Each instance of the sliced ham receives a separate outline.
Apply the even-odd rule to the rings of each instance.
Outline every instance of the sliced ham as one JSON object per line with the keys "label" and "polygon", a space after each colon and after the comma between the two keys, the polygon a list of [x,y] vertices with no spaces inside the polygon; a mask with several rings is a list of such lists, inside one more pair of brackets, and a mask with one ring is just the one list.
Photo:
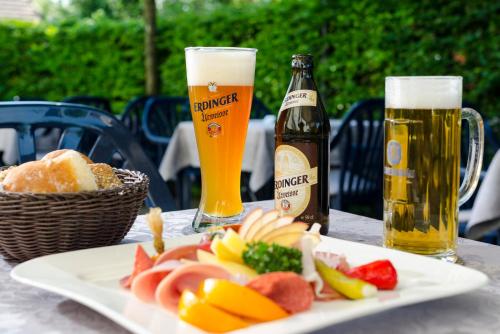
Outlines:
{"label": "sliced ham", "polygon": [[289,313],[295,313],[307,310],[310,308],[314,299],[314,293],[311,285],[298,274],[291,272],[274,272],[261,275],[251,280],[247,285],[249,287],[274,301]]}
{"label": "sliced ham", "polygon": [[178,260],[182,259],[193,260],[197,260],[196,252],[199,247],[198,245],[188,245],[184,246],[180,246],[167,250],[160,255],[156,260],[155,265],[171,260]]}
{"label": "sliced ham", "polygon": [[345,297],[332,288],[325,282],[323,282],[323,287],[318,295],[315,296],[315,300],[320,301],[329,301],[341,299],[345,299]]}
{"label": "sliced ham", "polygon": [[169,260],[153,267],[139,274],[133,281],[131,286],[131,290],[134,295],[139,299],[145,302],[155,302],[155,293],[158,286],[161,281],[169,274],[174,270],[178,268],[183,265],[180,261],[176,260]]}
{"label": "sliced ham", "polygon": [[314,253],[314,257],[322,261],[331,268],[336,269],[340,271],[345,273],[345,272],[349,271],[350,267],[344,255],[339,255],[334,253],[323,251],[317,251]]}
{"label": "sliced ham", "polygon": [[155,296],[156,300],[161,306],[170,311],[176,313],[178,308],[178,303],[181,293],[186,289],[196,293],[201,282],[208,278],[230,279],[230,275],[226,270],[216,265],[195,263],[191,264],[186,264],[179,268],[173,271],[161,281],[156,290]]}
{"label": "sliced ham", "polygon": [[134,258],[134,264],[132,274],[121,279],[120,284],[125,288],[130,288],[132,283],[136,276],[140,274],[140,273],[153,267],[154,262],[151,258],[145,251],[141,245],[137,245]]}

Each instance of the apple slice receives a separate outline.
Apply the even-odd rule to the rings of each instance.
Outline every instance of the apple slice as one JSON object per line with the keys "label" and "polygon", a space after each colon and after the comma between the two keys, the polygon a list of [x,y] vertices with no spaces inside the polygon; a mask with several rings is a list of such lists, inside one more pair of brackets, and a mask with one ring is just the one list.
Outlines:
{"label": "apple slice", "polygon": [[280,234],[273,237],[268,240],[267,241],[267,242],[272,244],[273,243],[286,247],[290,247],[297,243],[304,235],[304,232],[293,232],[295,233],[290,233]]}
{"label": "apple slice", "polygon": [[293,223],[294,219],[294,217],[290,216],[283,216],[272,221],[262,227],[254,236],[252,240],[254,241],[258,241],[262,239],[262,237],[271,232],[274,230],[286,225]]}
{"label": "apple slice", "polygon": [[255,237],[259,231],[273,221],[278,217],[279,213],[277,210],[272,210],[267,212],[258,220],[251,226],[246,235],[246,239],[244,239],[248,242],[255,241]]}
{"label": "apple slice", "polygon": [[244,240],[240,237],[238,233],[231,229],[228,229],[224,235],[223,239],[222,237],[222,242],[226,248],[236,255],[240,258],[242,257],[242,254],[246,248],[246,245]]}
{"label": "apple slice", "polygon": [[230,261],[239,263],[243,263],[241,256],[239,256],[233,252],[225,246],[222,240],[219,236],[215,236],[211,243],[210,248],[217,258],[221,260]]}
{"label": "apple slice", "polygon": [[274,230],[267,234],[262,237],[261,241],[266,242],[268,242],[277,236],[278,236],[282,234],[299,233],[303,233],[307,230],[308,226],[306,223],[298,222],[283,226]]}
{"label": "apple slice", "polygon": [[197,250],[197,258],[200,263],[211,264],[219,266],[225,269],[233,275],[244,275],[249,278],[252,278],[257,276],[256,272],[248,266],[229,261],[218,259],[215,255],[208,252],[201,250]]}
{"label": "apple slice", "polygon": [[262,216],[263,212],[262,208],[257,208],[251,211],[243,218],[241,228],[240,226],[239,233],[240,237],[244,240],[246,240],[246,236],[251,226]]}

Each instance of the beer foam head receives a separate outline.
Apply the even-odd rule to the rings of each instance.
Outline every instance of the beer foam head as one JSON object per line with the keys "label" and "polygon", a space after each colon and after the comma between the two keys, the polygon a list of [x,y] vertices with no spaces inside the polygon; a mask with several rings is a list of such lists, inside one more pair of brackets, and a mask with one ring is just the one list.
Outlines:
{"label": "beer foam head", "polygon": [[387,77],[385,80],[385,108],[408,109],[452,109],[461,107],[462,95],[462,77],[434,77],[431,76],[427,77]]}
{"label": "beer foam head", "polygon": [[211,82],[215,82],[218,86],[253,86],[254,82],[256,53],[257,49],[233,48],[197,47],[185,48],[187,76],[187,81],[189,86],[204,86]]}

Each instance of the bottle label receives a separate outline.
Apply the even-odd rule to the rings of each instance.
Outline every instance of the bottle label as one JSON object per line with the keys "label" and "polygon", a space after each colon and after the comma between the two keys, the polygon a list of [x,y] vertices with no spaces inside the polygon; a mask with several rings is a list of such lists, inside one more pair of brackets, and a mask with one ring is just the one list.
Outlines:
{"label": "bottle label", "polygon": [[294,107],[306,106],[317,107],[317,92],[313,90],[296,90],[288,93],[287,94],[284,99],[281,107],[279,111],[282,111]]}
{"label": "bottle label", "polygon": [[279,210],[281,215],[291,215],[298,218],[309,206],[311,199],[311,187],[318,183],[317,150],[317,144],[313,143],[295,143],[292,145],[281,145],[277,147],[275,154],[275,181],[274,185],[275,193],[275,208]]}

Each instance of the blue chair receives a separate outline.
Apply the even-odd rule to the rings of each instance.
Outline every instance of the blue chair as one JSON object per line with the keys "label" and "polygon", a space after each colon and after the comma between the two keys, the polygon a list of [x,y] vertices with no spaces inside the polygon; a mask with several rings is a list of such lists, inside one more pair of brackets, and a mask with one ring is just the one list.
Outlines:
{"label": "blue chair", "polygon": [[381,219],[382,215],[382,201],[384,134],[384,99],[375,98],[356,102],[346,114],[338,131],[330,143],[330,150],[340,147],[340,169],[333,169],[330,174],[330,183],[331,203],[332,208],[345,211],[358,213]]}
{"label": "blue chair", "polygon": [[150,96],[138,96],[129,101],[126,106],[120,118],[122,122],[136,138],[138,138],[144,135],[142,128],[142,116],[147,102]]}
{"label": "blue chair", "polygon": [[[159,166],[168,145],[178,123],[187,120],[191,120],[189,101],[188,97],[170,97],[159,96],[155,97],[150,97],[146,102],[142,116],[142,128],[147,141],[155,147],[151,154],[152,160]],[[201,178],[199,168],[194,168],[188,167],[179,172],[175,183],[177,203],[178,207],[182,209],[190,208],[192,200],[191,195],[191,188],[193,184],[197,184]]]}
{"label": "blue chair", "polygon": [[[38,128],[35,133],[36,141],[36,149],[39,154],[42,155],[54,149],[56,146],[60,136],[60,132],[58,129],[48,128]],[[14,96],[12,101],[25,101],[23,102],[29,101],[33,102],[34,101],[46,101],[46,99],[40,97],[34,96]]]}
{"label": "blue chair", "polygon": [[271,111],[261,100],[254,96],[252,102],[252,107],[250,117],[252,119],[260,119],[265,118],[263,117],[271,113]]}
{"label": "blue chair", "polygon": [[156,145],[156,151],[152,159],[159,166],[164,153],[179,122],[191,119],[189,104],[189,99],[185,97],[152,97],[147,100],[142,117],[142,128],[147,140]]}
{"label": "blue chair", "polygon": [[[93,107],[112,114],[110,101],[106,98],[94,96],[81,96],[75,96],[67,97],[62,101],[66,103],[79,104]],[[91,133],[85,133],[81,140],[81,150],[89,150],[96,139],[95,135]],[[111,163],[115,166],[120,164],[123,162],[119,161],[114,161]]]}
{"label": "blue chair", "polygon": [[45,99],[40,97],[34,96],[14,96],[12,100],[15,101],[46,101]]}
{"label": "blue chair", "polygon": [[146,104],[150,96],[140,96],[131,100],[126,106],[123,113],[120,117],[121,122],[125,125],[134,136],[141,146],[145,152],[152,160],[156,162],[157,158],[157,144],[149,141],[144,132],[142,125],[142,118]]}
{"label": "blue chair", "polygon": [[[62,132],[57,149],[74,149],[86,154],[94,161],[108,163],[116,152],[120,155],[124,163],[122,167],[140,171],[148,175],[150,180],[148,204],[161,207],[165,211],[175,209],[173,198],[153,163],[147,157],[139,144],[119,120],[107,113],[87,106],[62,103],[40,102],[0,102],[0,128],[14,128],[17,132],[20,163],[36,160],[36,150],[34,133],[36,129],[45,127],[60,128]],[[80,146],[85,133],[91,133],[97,138],[88,151]]]}
{"label": "blue chair", "polygon": [[111,102],[107,99],[102,97],[92,96],[72,96],[64,99],[63,102],[77,104],[81,104],[94,107],[101,110],[105,111],[109,113],[112,113]]}

